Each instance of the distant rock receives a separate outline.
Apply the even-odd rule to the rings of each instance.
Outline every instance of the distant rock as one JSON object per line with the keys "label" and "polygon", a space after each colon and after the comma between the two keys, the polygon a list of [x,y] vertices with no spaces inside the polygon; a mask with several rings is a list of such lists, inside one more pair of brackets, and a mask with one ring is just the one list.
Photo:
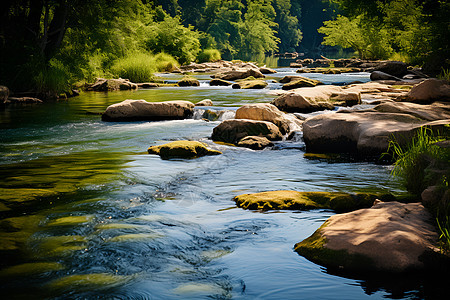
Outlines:
{"label": "distant rock", "polygon": [[209,82],[210,86],[228,86],[232,85],[232,82],[227,81],[222,79],[213,79]]}
{"label": "distant rock", "polygon": [[226,120],[213,129],[212,140],[217,141],[228,143],[236,144],[243,138],[249,136],[258,136],[265,137],[270,140],[281,140],[283,136],[280,131],[276,125],[270,122],[264,121],[260,121],[244,119],[229,119],[231,120]]}
{"label": "distant rock", "polygon": [[377,201],[372,208],[363,209],[348,213],[335,215],[331,217],[310,237],[295,245],[295,251],[306,258],[320,265],[337,270],[348,272],[381,272],[398,273],[432,269],[439,269],[444,270],[448,268],[449,258],[441,253],[437,247],[438,235],[432,223],[432,215],[419,203],[404,204],[397,202],[385,202]]}
{"label": "distant rock", "polygon": [[233,84],[232,87],[234,89],[261,89],[265,88],[268,84],[266,81],[262,80],[244,80]]}
{"label": "distant rock", "polygon": [[148,82],[144,83],[138,83],[138,88],[142,88],[146,89],[151,88],[155,88],[161,86],[158,83]]}
{"label": "distant rock", "polygon": [[158,146],[152,146],[148,148],[148,153],[160,155],[161,159],[180,158],[194,158],[209,155],[217,155],[222,154],[221,152],[216,150],[208,149],[206,144],[196,141],[176,141],[165,144]]}
{"label": "distant rock", "polygon": [[248,136],[243,138],[236,144],[238,145],[236,146],[249,148],[253,150],[261,150],[268,147],[272,147],[274,144],[269,140],[265,137],[255,136]]}
{"label": "distant rock", "polygon": [[200,82],[196,79],[194,77],[186,76],[185,77],[181,79],[181,80],[177,82],[177,85],[181,87],[198,86],[200,86]]}
{"label": "distant rock", "polygon": [[201,101],[200,101],[195,104],[195,106],[213,106],[213,102],[209,99],[205,99]]}
{"label": "distant rock", "polygon": [[[290,90],[305,87],[312,87],[323,84],[321,81],[308,78],[299,76],[296,76],[296,79],[292,78],[289,82],[283,85],[282,88],[284,90]],[[282,80],[287,80],[287,78],[282,78]]]}
{"label": "distant rock", "polygon": [[156,121],[161,120],[184,119],[193,115],[194,104],[188,101],[177,101],[155,102],[148,102],[144,100],[128,100],[130,99],[108,106],[102,117],[102,121],[113,121],[117,122],[124,121]]}
{"label": "distant rock", "polygon": [[107,91],[126,90],[130,90],[137,89],[138,85],[129,81],[128,79],[111,79],[97,78],[95,83],[88,85],[86,88],[87,91]]}
{"label": "distant rock", "polygon": [[395,76],[379,71],[373,71],[370,76],[370,78],[372,81],[385,80],[391,80],[399,81],[403,80]]}
{"label": "distant rock", "polygon": [[378,71],[394,76],[398,78],[401,78],[408,73],[407,66],[407,64],[403,62],[399,61],[384,61],[386,62],[382,62],[379,66],[374,67],[372,71]]}
{"label": "distant rock", "polygon": [[434,101],[450,101],[450,84],[448,81],[435,79],[427,79],[413,87],[408,93],[405,98],[406,101],[417,103],[430,103]]}
{"label": "distant rock", "polygon": [[277,73],[277,71],[273,69],[266,67],[262,67],[258,69],[260,70],[259,71],[263,74],[273,74]]}
{"label": "distant rock", "polygon": [[219,74],[212,75],[213,78],[225,80],[230,80],[232,81],[240,79],[244,79],[248,77],[252,76],[255,78],[263,78],[264,76],[258,69],[248,68],[241,68],[221,73],[217,73]]}

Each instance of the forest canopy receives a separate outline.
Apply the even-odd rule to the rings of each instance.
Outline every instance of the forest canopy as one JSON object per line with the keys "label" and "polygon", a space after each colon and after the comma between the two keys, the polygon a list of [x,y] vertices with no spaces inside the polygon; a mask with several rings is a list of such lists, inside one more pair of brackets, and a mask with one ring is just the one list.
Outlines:
{"label": "forest canopy", "polygon": [[221,59],[249,59],[254,56],[297,51],[308,52],[320,52],[323,47],[334,46],[353,49],[361,58],[385,59],[394,57],[418,64],[437,58],[448,58],[448,25],[449,5],[446,1],[426,0],[379,0],[375,1],[355,0],[119,0],[5,0],[1,11],[0,44],[0,84],[6,85],[13,90],[55,93],[69,89],[75,81],[91,81],[96,77],[136,76],[141,80],[151,80],[153,72],[170,70],[180,64]]}

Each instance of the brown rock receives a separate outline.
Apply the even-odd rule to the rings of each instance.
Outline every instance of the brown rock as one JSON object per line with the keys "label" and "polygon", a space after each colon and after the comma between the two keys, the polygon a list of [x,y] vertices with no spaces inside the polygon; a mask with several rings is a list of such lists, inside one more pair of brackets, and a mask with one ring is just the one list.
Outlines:
{"label": "brown rock", "polygon": [[300,112],[305,113],[329,109],[332,110],[335,106],[326,100],[328,99],[322,99],[313,97],[309,97],[300,93],[288,93],[280,96],[270,103],[274,105],[278,108],[283,111],[290,112]]}
{"label": "brown rock", "polygon": [[155,102],[148,102],[144,100],[123,100],[125,101],[108,106],[102,117],[102,121],[154,121],[161,120],[184,119],[192,115],[193,113],[194,104],[188,101],[177,101]]}
{"label": "brown rock", "polygon": [[111,79],[97,78],[95,83],[92,84],[87,86],[86,89],[88,91],[109,91],[124,90],[128,90],[137,89],[138,85],[129,81],[128,79]]}
{"label": "brown rock", "polygon": [[348,271],[368,272],[372,271],[391,272],[404,272],[427,269],[444,268],[440,262],[448,263],[448,259],[440,253],[436,247],[438,239],[438,235],[433,225],[431,216],[425,208],[419,203],[404,204],[397,202],[386,202],[376,201],[372,208],[358,210],[353,212],[331,216],[311,237],[295,245],[295,250],[301,255],[321,265]]}
{"label": "brown rock", "polygon": [[243,138],[236,144],[238,145],[236,146],[249,148],[255,150],[261,150],[265,148],[273,146],[273,143],[265,137],[253,136],[248,136]]}
{"label": "brown rock", "polygon": [[232,83],[228,81],[220,79],[212,79],[209,84],[211,85],[209,86],[227,86],[232,85]]}
{"label": "brown rock", "polygon": [[298,75],[296,79],[292,79],[289,83],[284,84],[282,87],[283,90],[290,90],[305,87],[312,87],[323,84],[321,81],[307,78],[299,76]]}
{"label": "brown rock", "polygon": [[258,69],[260,70],[259,71],[263,74],[274,74],[278,72],[273,69],[266,67],[262,67]]}
{"label": "brown rock", "polygon": [[213,106],[213,102],[209,99],[205,99],[195,104],[195,106]]}
{"label": "brown rock", "polygon": [[241,68],[239,69],[233,70],[226,72],[217,74],[212,76],[217,79],[228,80],[235,81],[233,80],[244,79],[251,76],[255,78],[262,78],[265,76],[257,69],[252,69],[254,68],[245,69]]}
{"label": "brown rock", "polygon": [[279,110],[276,106],[268,103],[258,103],[254,104],[246,104],[239,108],[236,112],[235,119],[246,119],[263,121],[267,121],[277,125],[283,135],[290,131],[289,123],[291,122],[285,118],[285,114]]}
{"label": "brown rock", "polygon": [[418,103],[430,103],[434,101],[450,101],[450,86],[449,82],[444,80],[431,79],[427,79],[412,88],[406,96],[406,101]]}
{"label": "brown rock", "polygon": [[265,88],[268,84],[266,81],[260,80],[242,80],[244,81],[240,81],[232,85],[232,88],[235,89],[261,89]]}
{"label": "brown rock", "polygon": [[282,140],[282,135],[277,126],[270,122],[265,121],[261,121],[242,119],[229,119],[231,120],[226,120],[213,129],[212,139],[215,141],[220,141],[222,142],[235,144],[243,138],[247,136],[258,136],[265,137],[270,140]]}

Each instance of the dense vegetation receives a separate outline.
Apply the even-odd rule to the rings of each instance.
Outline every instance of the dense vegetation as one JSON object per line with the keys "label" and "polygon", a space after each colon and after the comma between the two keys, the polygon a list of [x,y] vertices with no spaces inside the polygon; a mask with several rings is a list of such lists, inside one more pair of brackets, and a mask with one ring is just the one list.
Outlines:
{"label": "dense vegetation", "polygon": [[0,83],[15,91],[35,91],[45,93],[49,96],[69,89],[74,82],[90,81],[99,76],[123,76],[140,80],[150,80],[154,71],[170,70],[179,64],[235,58],[246,59],[259,55],[298,51],[310,53],[319,51],[323,45],[352,48],[363,58],[398,58],[419,64],[437,58],[439,62],[448,57],[448,22],[449,4],[444,1],[420,0],[380,0],[376,1],[352,0],[184,0],[103,0],[92,1],[72,0],[6,0],[0,15]]}

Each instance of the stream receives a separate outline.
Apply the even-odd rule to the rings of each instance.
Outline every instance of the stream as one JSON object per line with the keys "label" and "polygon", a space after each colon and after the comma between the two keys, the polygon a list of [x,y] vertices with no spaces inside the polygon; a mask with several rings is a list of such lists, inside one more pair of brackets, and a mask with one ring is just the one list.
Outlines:
{"label": "stream", "polygon": [[[233,90],[229,87],[210,87],[207,83],[210,74],[195,75],[201,82],[201,87],[183,88],[162,88],[104,93],[88,92],[69,100],[39,105],[9,106],[0,110],[0,293],[4,299],[287,299],[415,299],[423,297],[427,289],[426,279],[349,278],[335,274],[305,259],[293,251],[294,244],[310,236],[333,212],[329,210],[257,212],[237,208],[232,200],[238,194],[284,189],[303,191],[367,192],[376,191],[403,193],[402,185],[390,176],[390,166],[364,162],[333,161],[304,157],[305,147],[301,140],[277,142],[275,148],[258,151],[216,144],[209,140],[213,129],[221,120],[205,122],[199,107],[193,119],[155,122],[105,123],[98,114],[108,106],[126,99],[144,99],[148,101],[186,100],[196,102],[209,98],[216,105],[210,109],[221,113],[221,119],[232,118],[236,109],[246,103],[269,102],[275,98],[268,90],[281,89],[279,83],[271,83],[265,90]],[[182,139],[203,141],[224,154],[188,160],[182,159],[161,160],[158,156],[146,154],[149,146]],[[328,83],[343,84],[358,80],[369,81],[369,73],[335,75],[309,74],[303,75]],[[295,75],[292,69],[285,68],[267,79],[278,79],[285,75]],[[167,81],[176,81],[182,76],[170,74],[159,74]]]}

